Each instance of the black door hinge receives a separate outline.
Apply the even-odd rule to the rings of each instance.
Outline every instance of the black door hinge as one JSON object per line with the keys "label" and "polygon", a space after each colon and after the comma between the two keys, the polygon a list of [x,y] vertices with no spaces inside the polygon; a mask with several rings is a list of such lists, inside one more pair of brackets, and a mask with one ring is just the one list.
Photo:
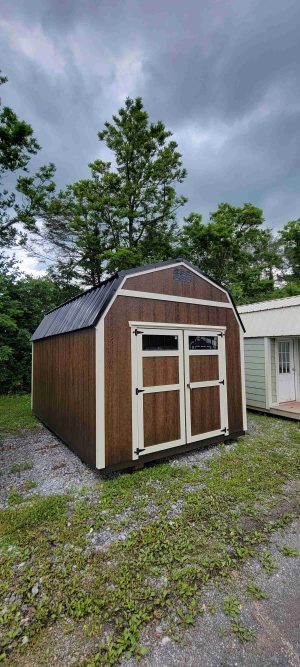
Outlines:
{"label": "black door hinge", "polygon": [[220,333],[218,333],[219,338],[220,337],[223,337],[224,335],[224,333],[222,332]]}
{"label": "black door hinge", "polygon": [[144,391],[144,389],[142,389],[136,388],[135,392],[137,396],[139,393],[145,392]]}
{"label": "black door hinge", "polygon": [[220,431],[224,432],[226,435],[226,433],[228,430],[228,428],[226,427]]}
{"label": "black door hinge", "polygon": [[219,384],[223,384],[224,386],[224,379],[221,381],[219,381]]}
{"label": "black door hinge", "polygon": [[145,449],[136,448],[134,451],[135,454],[138,455],[140,454],[138,453],[145,451]]}
{"label": "black door hinge", "polygon": [[138,334],[143,334],[144,332],[137,329],[135,329],[134,332],[135,336],[140,335]]}

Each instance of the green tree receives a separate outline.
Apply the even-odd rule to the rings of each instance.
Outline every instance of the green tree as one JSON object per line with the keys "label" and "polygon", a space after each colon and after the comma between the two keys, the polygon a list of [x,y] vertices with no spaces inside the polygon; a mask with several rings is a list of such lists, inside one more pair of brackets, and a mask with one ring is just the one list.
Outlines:
{"label": "green tree", "polygon": [[203,224],[201,215],[192,212],[186,219],[182,231],[180,252],[196,264],[205,272],[228,287],[239,303],[267,298],[274,288],[273,267],[280,265],[280,260],[275,248],[271,230],[261,228],[264,221],[262,210],[247,202],[241,207],[236,207],[226,203],[221,203],[215,212],[211,213],[208,224]]}
{"label": "green tree", "polygon": [[[169,257],[173,250],[177,211],[186,202],[186,198],[177,194],[175,185],[183,181],[186,174],[176,142],[170,139],[171,135],[162,122],[151,123],[140,98],[134,100],[127,98],[125,104],[99,134],[99,138],[113,153],[115,171],[110,162],[97,160],[90,164],[91,177],[68,186],[64,191],[56,193],[54,181],[54,166],[50,165],[42,170],[33,178],[27,177],[19,178],[18,187],[26,200],[26,205],[21,213],[21,218],[25,226],[33,232],[44,248],[53,248],[59,253],[60,261],[72,261],[74,270],[84,283],[94,285],[98,283],[103,273],[134,266],[141,262],[148,262]],[[43,226],[36,224],[38,219],[43,221]]]}
{"label": "green tree", "polygon": [[279,233],[279,243],[283,253],[284,260],[283,273],[283,279],[288,282],[293,282],[300,286],[300,217],[298,219],[287,223]]}
{"label": "green tree", "polygon": [[[5,105],[0,113],[0,247],[12,245],[16,237],[17,231],[16,224],[18,221],[18,217],[16,213],[16,200],[15,191],[7,189],[4,185],[7,177],[20,170],[26,171],[31,157],[37,153],[40,147],[33,134],[32,127],[24,121],[20,120],[13,110]],[[8,78],[0,75],[0,85],[5,84]]]}
{"label": "green tree", "polygon": [[1,259],[0,264],[0,394],[10,392],[29,391],[31,383],[31,336],[41,320],[44,314],[64,301],[78,293],[78,288],[70,284],[55,282],[48,277],[35,278],[30,276],[26,276],[21,273],[14,259],[7,260]]}

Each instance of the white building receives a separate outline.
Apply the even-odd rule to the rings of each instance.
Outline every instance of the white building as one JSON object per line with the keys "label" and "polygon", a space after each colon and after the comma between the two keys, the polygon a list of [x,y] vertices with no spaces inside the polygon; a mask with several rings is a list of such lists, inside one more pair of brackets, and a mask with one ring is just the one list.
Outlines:
{"label": "white building", "polygon": [[300,419],[300,295],[286,298],[245,305],[238,308],[242,320],[246,330],[245,337],[245,370],[247,407],[262,411]]}

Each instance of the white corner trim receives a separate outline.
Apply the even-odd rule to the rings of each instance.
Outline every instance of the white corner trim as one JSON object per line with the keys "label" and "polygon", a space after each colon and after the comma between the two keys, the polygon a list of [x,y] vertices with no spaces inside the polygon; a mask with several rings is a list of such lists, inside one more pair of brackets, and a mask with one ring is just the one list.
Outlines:
{"label": "white corner trim", "polygon": [[104,341],[104,318],[102,317],[97,325],[95,329],[95,353],[96,369],[95,373],[96,377],[96,468],[101,469],[105,468],[105,378],[104,374],[105,370]]}
{"label": "white corner trim", "polygon": [[242,401],[243,426],[243,430],[247,432],[247,419],[246,402],[246,398],[245,375],[245,368],[244,345],[244,334],[241,327],[240,332],[240,356],[241,378]]}
{"label": "white corner trim", "polygon": [[195,298],[183,297],[166,294],[159,293],[155,292],[144,292],[144,291],[121,289],[120,287],[119,292],[119,296],[131,297],[138,298],[156,300],[168,301],[182,303],[193,304],[207,306],[227,308],[232,309],[232,305],[229,301],[227,302],[223,302],[200,299]]}

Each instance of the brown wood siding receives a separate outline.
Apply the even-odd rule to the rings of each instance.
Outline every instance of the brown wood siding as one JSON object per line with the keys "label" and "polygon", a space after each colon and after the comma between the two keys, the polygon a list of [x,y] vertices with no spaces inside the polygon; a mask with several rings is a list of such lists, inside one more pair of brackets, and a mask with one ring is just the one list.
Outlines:
{"label": "brown wood siding", "polygon": [[79,331],[55,336],[36,341],[34,345],[33,394],[33,411],[41,420],[75,451],[78,456],[91,465],[95,467],[96,457],[95,444],[96,440],[95,433],[96,428],[95,409],[95,329],[87,329]]}
{"label": "brown wood siding", "polygon": [[143,386],[148,387],[171,384],[179,384],[179,357],[143,357]]}
{"label": "brown wood siding", "polygon": [[196,388],[191,390],[191,433],[193,437],[211,431],[219,430],[221,428],[220,407],[220,391],[219,387],[213,386],[214,387]]}
{"label": "brown wood siding", "polygon": [[210,356],[193,356],[191,355],[189,359],[190,367],[190,382],[200,382],[218,380],[219,378],[219,363],[218,356],[208,355]]}
{"label": "brown wood siding", "polygon": [[176,441],[180,438],[180,392],[175,390],[166,392],[159,392],[151,394],[146,394],[143,396],[144,406],[144,446],[146,447],[166,442]]}
{"label": "brown wood siding", "polygon": [[[160,322],[164,323],[206,325],[222,325],[227,327],[226,338],[226,353],[228,400],[229,433],[239,433],[243,431],[240,358],[240,328],[232,309],[204,306],[198,305],[118,296],[107,314],[105,318],[105,419],[106,441],[106,466],[129,461],[132,459],[132,415],[131,392],[131,345],[129,321]],[[201,292],[190,296],[200,298],[205,297]],[[142,288],[139,282],[138,289]]]}
{"label": "brown wood siding", "polygon": [[158,293],[191,298],[195,298],[225,302],[229,300],[227,294],[217,287],[211,284],[199,276],[185,268],[183,269],[191,276],[191,282],[183,281],[174,279],[174,267],[152,272],[138,276],[129,277],[125,282],[123,288],[140,291]]}

